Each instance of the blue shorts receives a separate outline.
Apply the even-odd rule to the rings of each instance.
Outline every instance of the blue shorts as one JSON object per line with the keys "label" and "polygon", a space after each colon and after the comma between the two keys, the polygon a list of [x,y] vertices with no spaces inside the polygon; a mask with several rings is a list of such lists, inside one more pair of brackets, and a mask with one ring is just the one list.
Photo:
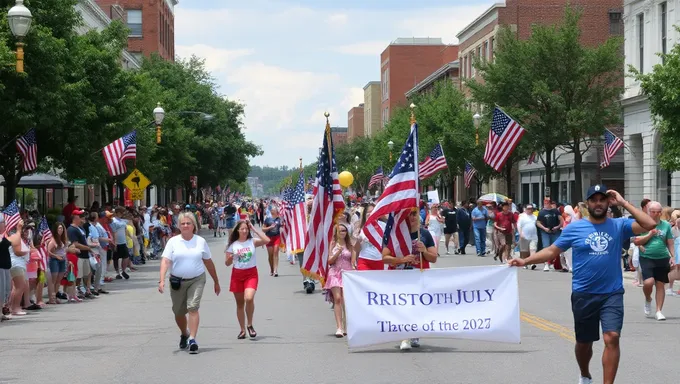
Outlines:
{"label": "blue shorts", "polygon": [[600,324],[603,332],[615,332],[620,335],[622,330],[624,315],[624,289],[616,292],[605,294],[595,294],[583,292],[572,292],[571,298],[575,329],[575,333],[576,341],[582,343],[591,343],[600,339]]}
{"label": "blue shorts", "polygon": [[227,219],[226,220],[226,227],[227,229],[231,229],[235,228],[236,224],[236,219],[234,218],[229,218]]}
{"label": "blue shorts", "polygon": [[66,269],[66,260],[58,260],[55,258],[49,258],[49,268],[51,273],[65,273]]}

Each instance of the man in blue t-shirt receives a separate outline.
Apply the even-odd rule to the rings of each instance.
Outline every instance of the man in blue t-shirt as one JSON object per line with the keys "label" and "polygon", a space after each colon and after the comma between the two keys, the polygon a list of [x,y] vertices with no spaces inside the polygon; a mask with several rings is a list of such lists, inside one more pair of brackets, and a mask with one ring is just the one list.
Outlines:
{"label": "man in blue t-shirt", "polygon": [[[599,328],[601,324],[605,347],[603,355],[603,383],[608,384],[614,383],[620,356],[619,341],[624,315],[622,267],[620,250],[624,239],[652,230],[657,224],[651,217],[628,202],[616,191],[607,189],[604,185],[599,184],[590,187],[586,195],[589,217],[573,222],[566,227],[556,242],[526,259],[512,259],[508,265],[520,267],[530,264],[539,264],[555,258],[572,247],[573,280],[571,300],[575,326],[576,345],[575,352],[577,362],[581,371],[580,384],[592,384],[592,377],[589,370],[593,342],[599,340]],[[608,218],[607,214],[610,204],[625,208],[635,219],[623,218]]]}

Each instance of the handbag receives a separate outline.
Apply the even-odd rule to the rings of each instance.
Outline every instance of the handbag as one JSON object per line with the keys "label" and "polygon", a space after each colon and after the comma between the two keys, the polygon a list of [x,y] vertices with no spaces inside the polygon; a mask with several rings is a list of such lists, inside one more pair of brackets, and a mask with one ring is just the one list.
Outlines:
{"label": "handbag", "polygon": [[169,280],[171,287],[174,290],[179,290],[181,286],[182,278],[176,276],[170,275]]}
{"label": "handbag", "polygon": [[67,276],[67,281],[70,282],[75,282],[76,278],[74,273],[72,268],[73,267],[69,268],[69,272]]}

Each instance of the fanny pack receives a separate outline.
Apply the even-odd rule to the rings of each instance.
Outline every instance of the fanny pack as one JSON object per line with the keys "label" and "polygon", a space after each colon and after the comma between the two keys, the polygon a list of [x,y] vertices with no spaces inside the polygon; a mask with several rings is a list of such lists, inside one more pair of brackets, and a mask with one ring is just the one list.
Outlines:
{"label": "fanny pack", "polygon": [[170,285],[173,290],[179,290],[181,286],[182,278],[176,276],[170,275],[169,279]]}

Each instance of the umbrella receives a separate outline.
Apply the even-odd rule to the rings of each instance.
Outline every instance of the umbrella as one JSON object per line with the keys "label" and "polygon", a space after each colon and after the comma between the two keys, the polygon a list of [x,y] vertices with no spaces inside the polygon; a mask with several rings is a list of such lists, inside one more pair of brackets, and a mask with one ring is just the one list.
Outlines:
{"label": "umbrella", "polygon": [[486,202],[490,203],[495,201],[498,205],[499,204],[509,199],[510,198],[506,196],[498,193],[491,193],[480,196],[478,199],[478,201]]}

